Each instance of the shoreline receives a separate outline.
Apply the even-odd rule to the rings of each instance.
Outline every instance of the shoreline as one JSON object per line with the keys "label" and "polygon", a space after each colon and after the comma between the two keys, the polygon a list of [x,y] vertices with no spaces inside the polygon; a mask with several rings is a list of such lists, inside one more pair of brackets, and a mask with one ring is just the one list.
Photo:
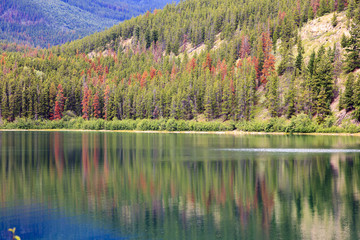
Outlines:
{"label": "shoreline", "polygon": [[151,130],[100,130],[78,129],[0,129],[0,132],[12,132],[16,131],[23,132],[96,132],[119,133],[146,133],[169,134],[204,134],[227,135],[232,135],[236,136],[243,135],[288,135],[290,136],[292,135],[303,136],[360,136],[360,133],[297,133],[275,132],[251,132],[234,130],[232,131],[173,131],[161,130],[157,131]]}

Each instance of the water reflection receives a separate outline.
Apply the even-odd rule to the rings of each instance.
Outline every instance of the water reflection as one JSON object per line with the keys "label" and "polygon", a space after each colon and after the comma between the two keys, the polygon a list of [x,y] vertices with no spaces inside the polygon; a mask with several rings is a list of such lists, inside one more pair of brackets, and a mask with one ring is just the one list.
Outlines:
{"label": "water reflection", "polygon": [[[58,211],[70,218],[90,219],[117,238],[124,237],[138,239],[315,239],[359,239],[359,205],[360,161],[358,152],[341,151],[309,152],[300,154],[296,151],[278,154],[264,151],[260,155],[255,151],[213,151],[217,149],[281,148],[285,149],[306,148],[337,149],[357,149],[360,139],[352,137],[256,136],[235,136],[168,134],[145,134],[70,132],[1,132],[0,189],[1,195],[0,226],[4,230],[8,225],[16,223],[30,232],[34,230],[23,222],[16,222],[21,216],[15,214],[16,210],[28,206],[42,206],[33,210],[31,217],[35,223],[49,209]],[[83,236],[91,227],[84,227],[74,230],[75,236]]]}

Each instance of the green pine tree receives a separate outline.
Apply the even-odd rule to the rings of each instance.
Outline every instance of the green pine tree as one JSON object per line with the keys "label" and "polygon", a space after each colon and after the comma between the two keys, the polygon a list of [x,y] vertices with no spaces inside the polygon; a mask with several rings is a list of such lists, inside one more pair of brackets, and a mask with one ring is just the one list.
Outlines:
{"label": "green pine tree", "polygon": [[268,90],[266,95],[267,99],[267,107],[271,117],[277,117],[279,114],[280,99],[279,98],[279,80],[277,75],[272,75],[269,79],[269,80],[267,84]]}
{"label": "green pine tree", "polygon": [[326,91],[324,87],[321,87],[321,89],[318,96],[317,97],[317,118],[318,123],[323,123],[324,120],[327,115],[331,112],[330,108],[330,104],[328,100],[327,101],[327,96]]}
{"label": "green pine tree", "polygon": [[286,102],[288,103],[288,107],[287,109],[286,116],[287,118],[291,118],[296,112],[295,94],[295,85],[294,87],[295,82],[295,78],[296,74],[294,73],[291,79],[290,86],[289,85],[289,90]]}
{"label": "green pine tree", "polygon": [[338,23],[337,16],[337,15],[334,11],[333,16],[331,20],[331,23],[333,27],[336,27]]}
{"label": "green pine tree", "polygon": [[302,45],[301,39],[299,37],[297,48],[298,54],[296,58],[295,65],[296,69],[298,69],[300,73],[301,74],[303,63],[303,55],[304,51]]}
{"label": "green pine tree", "polygon": [[[345,50],[347,53],[346,55],[345,66],[344,70],[349,73],[360,67],[360,15],[359,11],[356,11],[356,13],[351,23],[350,33],[350,37],[345,45]],[[342,42],[343,44],[343,39]]]}
{"label": "green pine tree", "polygon": [[355,80],[354,89],[354,100],[353,98],[354,104],[354,110],[355,108],[353,115],[355,119],[360,120],[360,76],[358,76],[356,82]]}
{"label": "green pine tree", "polygon": [[339,94],[339,101],[338,110],[340,111],[344,109],[344,99],[342,89],[340,89]]}
{"label": "green pine tree", "polygon": [[353,110],[354,108],[354,75],[352,74],[350,74],[347,79],[345,83],[345,89],[343,101],[344,107],[345,108],[347,112]]}

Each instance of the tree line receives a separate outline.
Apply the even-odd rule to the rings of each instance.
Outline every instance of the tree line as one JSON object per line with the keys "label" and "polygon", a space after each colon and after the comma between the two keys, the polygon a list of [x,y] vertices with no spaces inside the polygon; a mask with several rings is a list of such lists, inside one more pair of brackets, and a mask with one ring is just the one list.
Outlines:
{"label": "tree line", "polygon": [[[359,3],[342,1],[294,1],[291,6],[282,1],[276,2],[255,0],[246,2],[232,0],[224,1],[195,1],[189,0],[127,21],[104,32],[95,34],[81,40],[48,49],[21,48],[18,52],[3,52],[0,64],[0,99],[2,120],[13,121],[18,117],[57,120],[65,115],[81,116],[85,119],[100,118],[108,120],[119,119],[150,119],[169,118],[189,120],[203,116],[208,120],[221,118],[225,120],[249,120],[262,111],[267,111],[270,117],[284,116],[288,118],[303,113],[315,118],[321,123],[331,112],[330,104],[340,95],[342,102],[339,107],[349,110],[360,108],[355,92],[347,87],[343,94],[339,88],[338,77],[343,71],[351,72],[360,66],[358,41]],[[305,64],[303,45],[297,31],[305,21],[332,11],[339,11],[346,9],[350,23],[350,36],[344,36],[341,46],[337,44],[329,48],[321,47],[312,53],[309,60]],[[206,45],[204,52],[192,51],[191,47]],[[346,51],[346,60],[344,64],[340,51],[342,46]],[[359,80],[354,77],[347,86],[355,86]],[[275,61],[280,62],[275,68]],[[127,39],[130,44],[124,44]]]}

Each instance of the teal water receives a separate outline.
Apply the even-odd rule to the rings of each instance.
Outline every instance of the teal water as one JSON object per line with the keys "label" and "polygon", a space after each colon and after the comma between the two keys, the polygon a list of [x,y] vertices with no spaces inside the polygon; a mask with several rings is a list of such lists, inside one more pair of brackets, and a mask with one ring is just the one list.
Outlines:
{"label": "teal water", "polygon": [[10,239],[7,228],[16,227],[16,234],[23,239],[360,239],[360,216],[359,212],[360,190],[360,138],[348,136],[290,136],[246,135],[242,136],[201,134],[119,133],[89,132],[0,132],[0,239]]}

